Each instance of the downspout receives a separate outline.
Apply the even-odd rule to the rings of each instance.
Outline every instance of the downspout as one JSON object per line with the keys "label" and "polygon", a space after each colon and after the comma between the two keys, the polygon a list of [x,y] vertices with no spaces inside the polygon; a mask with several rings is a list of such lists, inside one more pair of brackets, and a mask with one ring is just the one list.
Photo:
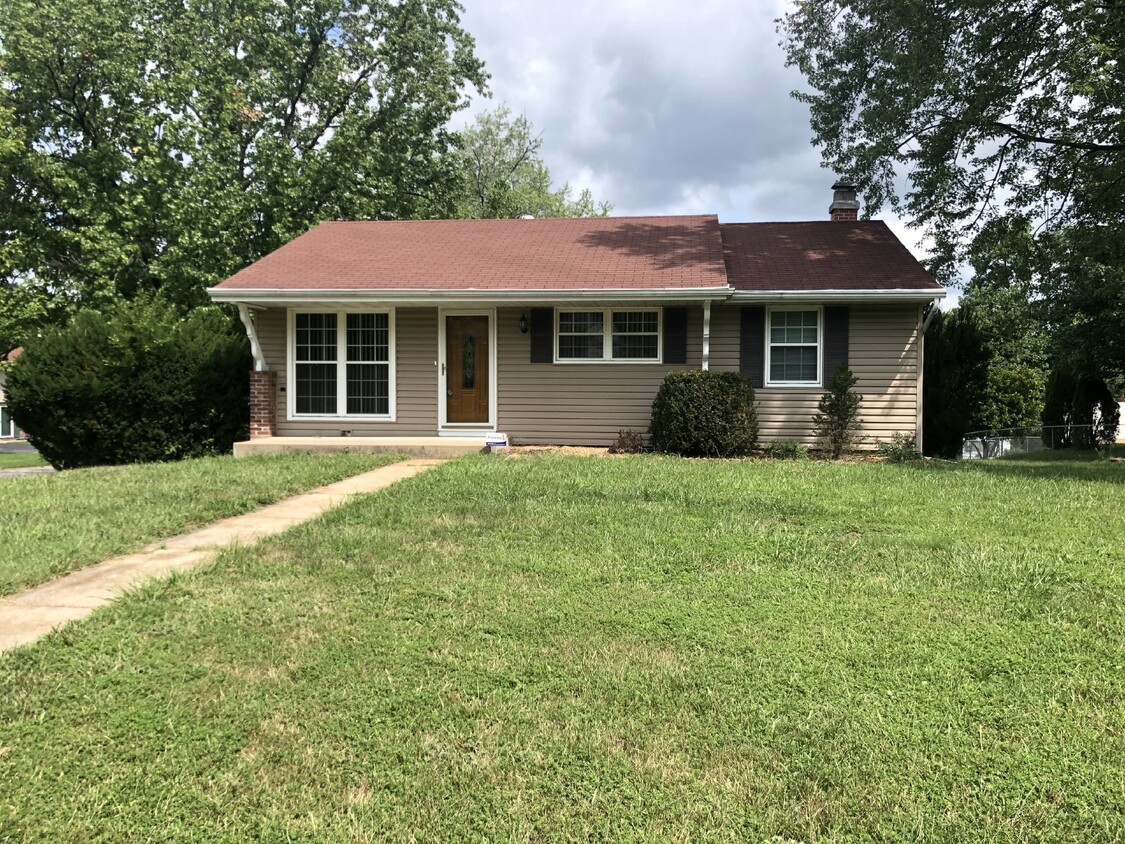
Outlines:
{"label": "downspout", "polygon": [[703,307],[702,355],[701,369],[706,372],[709,368],[709,353],[710,331],[711,309],[711,300],[704,300]]}
{"label": "downspout", "polygon": [[262,372],[269,371],[256,331],[256,327],[250,314],[248,305],[244,303],[237,303],[239,315],[248,337],[255,366],[255,371]]}
{"label": "downspout", "polygon": [[916,423],[916,445],[918,452],[922,453],[923,441],[923,410],[924,344],[925,332],[939,309],[938,300],[934,299],[930,304],[929,311],[924,313],[920,307],[919,318],[916,363],[917,368]]}

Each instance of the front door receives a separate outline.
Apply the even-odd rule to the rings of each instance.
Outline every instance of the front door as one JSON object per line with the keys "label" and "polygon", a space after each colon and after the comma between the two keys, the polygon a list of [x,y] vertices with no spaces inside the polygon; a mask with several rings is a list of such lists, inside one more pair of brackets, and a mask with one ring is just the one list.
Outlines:
{"label": "front door", "polygon": [[446,422],[453,424],[477,423],[486,424],[490,423],[489,320],[488,315],[447,315],[445,319],[446,341],[446,399],[447,403]]}

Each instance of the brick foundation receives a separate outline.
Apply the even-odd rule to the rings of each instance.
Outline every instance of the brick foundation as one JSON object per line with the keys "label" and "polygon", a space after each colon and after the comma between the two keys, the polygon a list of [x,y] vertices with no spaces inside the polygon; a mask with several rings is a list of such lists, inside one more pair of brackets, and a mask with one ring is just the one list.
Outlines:
{"label": "brick foundation", "polygon": [[250,440],[275,436],[276,406],[276,373],[271,371],[251,371],[250,376]]}

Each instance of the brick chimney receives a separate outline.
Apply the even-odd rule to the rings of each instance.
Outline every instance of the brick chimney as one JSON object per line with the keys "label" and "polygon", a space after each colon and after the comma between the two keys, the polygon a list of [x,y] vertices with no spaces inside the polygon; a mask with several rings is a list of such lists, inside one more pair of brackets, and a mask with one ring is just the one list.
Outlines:
{"label": "brick chimney", "polygon": [[839,180],[832,186],[833,194],[833,200],[829,209],[831,221],[856,221],[858,217],[859,203],[857,197],[857,187],[846,180]]}

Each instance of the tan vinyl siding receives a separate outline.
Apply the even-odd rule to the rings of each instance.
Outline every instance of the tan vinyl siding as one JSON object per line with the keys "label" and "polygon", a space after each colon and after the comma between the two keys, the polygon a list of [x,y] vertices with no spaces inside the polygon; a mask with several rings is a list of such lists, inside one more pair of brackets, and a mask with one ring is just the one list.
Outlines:
{"label": "tan vinyl siding", "polygon": [[[877,439],[888,439],[898,432],[915,434],[918,422],[918,307],[913,305],[852,305],[849,314],[849,366],[858,379],[856,388],[863,398],[861,406],[861,446],[873,448]],[[764,442],[792,439],[812,444],[811,420],[823,391],[819,388],[774,388],[758,389],[760,437]],[[713,369],[739,371],[740,306],[727,305],[712,309],[711,364]]]}
{"label": "tan vinyl siding", "polygon": [[518,444],[563,444],[605,446],[612,444],[622,428],[647,433],[653,399],[665,375],[671,371],[699,367],[701,363],[702,331],[702,307],[689,308],[687,330],[687,363],[682,365],[606,363],[530,364],[530,336],[519,334],[518,320],[527,309],[503,308],[498,310],[499,391],[498,398],[499,428]]}
{"label": "tan vinyl siding", "polygon": [[[530,364],[530,335],[519,334],[518,322],[528,308],[497,308],[498,372],[498,430],[508,433],[514,443],[608,446],[623,428],[647,433],[652,401],[665,375],[673,370],[701,367],[702,307],[692,305],[688,310],[686,365],[596,363],[576,364]],[[395,422],[287,420],[286,309],[281,307],[257,312],[258,333],[267,362],[278,378],[277,430],[278,436],[338,436],[342,428],[358,436],[433,436],[438,432],[437,397],[438,312],[437,308],[401,308],[396,310],[396,372],[397,418]],[[863,445],[873,447],[876,438],[886,439],[898,432],[915,433],[918,422],[918,307],[874,305],[850,307],[849,361],[864,400],[861,406]],[[772,388],[757,390],[762,441],[793,439],[811,443],[811,419],[823,390],[819,388]],[[712,306],[710,364],[716,370],[739,371],[740,306],[727,304]]]}
{"label": "tan vinyl siding", "polygon": [[438,431],[437,412],[437,308],[400,308],[395,311],[396,351],[396,384],[397,404],[395,421],[348,420],[288,420],[286,398],[287,376],[286,353],[287,311],[284,307],[258,311],[255,315],[260,342],[269,368],[277,373],[278,394],[276,431],[278,436],[338,436],[341,430],[350,430],[354,436],[434,436]]}

